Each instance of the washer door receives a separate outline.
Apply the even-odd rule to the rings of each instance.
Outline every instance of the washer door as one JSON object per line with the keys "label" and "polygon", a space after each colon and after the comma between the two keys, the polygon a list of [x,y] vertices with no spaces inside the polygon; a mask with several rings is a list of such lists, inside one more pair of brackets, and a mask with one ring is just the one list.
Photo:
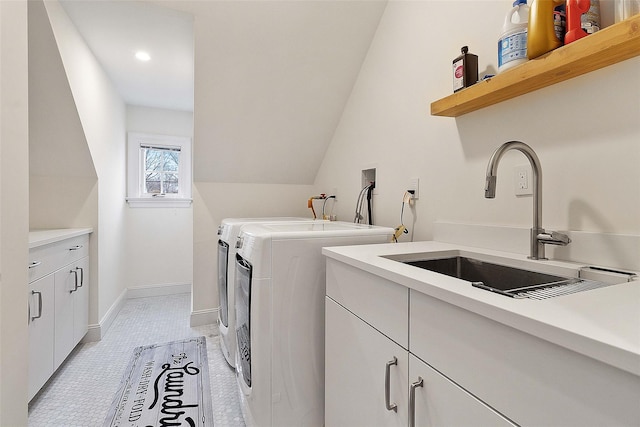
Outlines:
{"label": "washer door", "polygon": [[239,255],[236,255],[235,286],[235,309],[236,317],[237,359],[240,365],[236,367],[248,388],[251,387],[251,346],[250,325],[252,265]]}
{"label": "washer door", "polygon": [[225,242],[219,239],[218,244],[218,286],[220,306],[220,322],[226,327],[228,327],[228,290],[227,286],[228,260],[229,245]]}

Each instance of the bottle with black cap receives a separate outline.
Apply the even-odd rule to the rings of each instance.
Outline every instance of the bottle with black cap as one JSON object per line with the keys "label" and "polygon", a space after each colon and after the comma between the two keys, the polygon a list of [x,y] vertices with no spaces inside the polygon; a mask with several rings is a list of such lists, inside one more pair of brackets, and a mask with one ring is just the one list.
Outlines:
{"label": "bottle with black cap", "polygon": [[453,88],[455,92],[475,84],[478,80],[478,56],[468,52],[468,46],[463,46],[461,49],[461,55],[456,58],[453,62]]}

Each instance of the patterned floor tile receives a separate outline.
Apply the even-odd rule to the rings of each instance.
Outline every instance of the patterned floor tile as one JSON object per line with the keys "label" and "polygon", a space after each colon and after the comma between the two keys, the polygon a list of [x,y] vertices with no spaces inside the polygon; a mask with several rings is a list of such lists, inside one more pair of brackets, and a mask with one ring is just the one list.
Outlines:
{"label": "patterned floor tile", "polygon": [[29,427],[85,427],[102,426],[134,348],[139,346],[171,341],[198,336],[206,336],[214,420],[216,427],[244,427],[239,404],[235,374],[223,357],[215,324],[191,328],[189,320],[191,298],[190,293],[166,296],[131,299],[127,300],[102,341],[78,345],[72,353],[29,405]]}

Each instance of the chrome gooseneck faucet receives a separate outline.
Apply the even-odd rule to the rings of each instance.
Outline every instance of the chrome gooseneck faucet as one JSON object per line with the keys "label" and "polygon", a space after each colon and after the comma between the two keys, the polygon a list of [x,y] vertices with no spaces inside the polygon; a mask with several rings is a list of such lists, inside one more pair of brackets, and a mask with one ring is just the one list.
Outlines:
{"label": "chrome gooseneck faucet", "polygon": [[517,141],[510,141],[498,147],[490,158],[486,173],[485,198],[495,198],[498,163],[505,152],[514,149],[523,153],[527,158],[531,164],[533,177],[533,224],[530,237],[530,259],[541,260],[545,260],[545,244],[552,244],[565,246],[571,241],[567,235],[557,232],[546,232],[542,227],[542,172],[540,162],[536,154],[530,146],[524,143]]}

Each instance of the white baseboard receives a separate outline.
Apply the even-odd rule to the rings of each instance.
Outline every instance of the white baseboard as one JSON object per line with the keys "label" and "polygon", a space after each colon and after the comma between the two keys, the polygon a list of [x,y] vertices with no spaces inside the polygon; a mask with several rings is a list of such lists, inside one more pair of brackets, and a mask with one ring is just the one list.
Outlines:
{"label": "white baseboard", "polygon": [[150,285],[133,287],[127,288],[127,299],[171,295],[185,293],[191,293],[191,284],[163,284],[161,285]]}
{"label": "white baseboard", "polygon": [[100,325],[98,324],[93,324],[88,326],[88,331],[85,335],[81,341],[81,343],[94,342],[100,341],[102,338],[102,329]]}
{"label": "white baseboard", "polygon": [[216,323],[218,318],[218,307],[213,309],[197,310],[191,312],[190,321],[190,326],[193,327]]}
{"label": "white baseboard", "polygon": [[106,332],[110,327],[124,304],[124,303],[127,298],[127,289],[125,289],[111,306],[103,318],[99,322],[98,324],[90,324],[88,331],[84,338],[83,337],[82,342],[93,342],[101,340]]}
{"label": "white baseboard", "polygon": [[[572,240],[570,244],[564,247],[548,245],[546,249],[547,258],[626,270],[640,271],[640,235],[630,235],[576,231],[556,230],[567,234]],[[434,240],[443,242],[529,255],[530,229],[511,227],[464,224],[437,222],[434,225]]]}
{"label": "white baseboard", "polygon": [[[110,327],[127,299],[170,295],[186,293],[191,293],[191,284],[162,284],[160,285],[153,285],[134,287],[125,289],[111,306],[105,315],[98,324],[93,324],[89,325],[88,332],[82,340],[82,342],[91,342],[100,341],[104,336]],[[217,318],[217,309],[214,321],[209,323],[214,323]]]}

